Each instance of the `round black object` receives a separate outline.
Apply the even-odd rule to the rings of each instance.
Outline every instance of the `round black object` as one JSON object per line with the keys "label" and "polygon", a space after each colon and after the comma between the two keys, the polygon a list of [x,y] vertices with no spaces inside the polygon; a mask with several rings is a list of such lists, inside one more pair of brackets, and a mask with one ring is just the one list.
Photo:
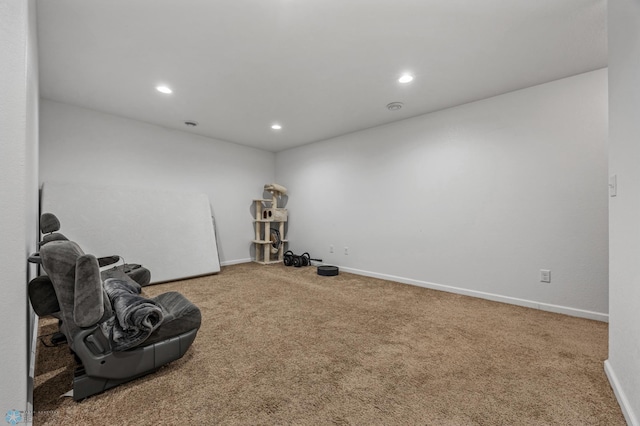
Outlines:
{"label": "round black object", "polygon": [[337,276],[339,273],[339,268],[336,266],[318,266],[317,269],[317,274],[323,276]]}

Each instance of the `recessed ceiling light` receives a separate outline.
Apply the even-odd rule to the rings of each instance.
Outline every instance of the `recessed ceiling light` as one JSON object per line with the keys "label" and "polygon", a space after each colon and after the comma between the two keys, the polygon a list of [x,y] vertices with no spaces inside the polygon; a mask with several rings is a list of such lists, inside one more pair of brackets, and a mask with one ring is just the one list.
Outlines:
{"label": "recessed ceiling light", "polygon": [[162,93],[166,94],[170,94],[172,93],[172,89],[169,88],[169,87],[162,85],[158,86],[156,86],[156,90]]}
{"label": "recessed ceiling light", "polygon": [[397,80],[401,83],[407,83],[411,82],[414,78],[412,75],[408,74],[404,74]]}
{"label": "recessed ceiling light", "polygon": [[403,103],[401,102],[393,102],[386,105],[386,108],[391,111],[396,111],[400,110],[403,106]]}
{"label": "recessed ceiling light", "polygon": [[273,124],[271,127],[271,129],[276,130],[281,130],[282,128],[283,127],[279,124]]}

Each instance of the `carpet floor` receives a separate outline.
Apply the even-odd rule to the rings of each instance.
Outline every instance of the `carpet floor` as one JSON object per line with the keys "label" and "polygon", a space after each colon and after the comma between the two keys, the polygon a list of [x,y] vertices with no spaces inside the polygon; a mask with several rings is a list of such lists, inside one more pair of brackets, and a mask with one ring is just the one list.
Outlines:
{"label": "carpet floor", "polygon": [[[181,292],[202,310],[203,324],[196,339],[184,357],[151,374],[78,402],[60,396],[71,389],[74,361],[66,345],[55,347],[37,346],[33,420],[35,425],[174,425],[183,424],[328,425],[625,425],[624,419],[604,372],[603,363],[607,356],[608,324],[344,273],[336,277],[319,277],[314,268],[287,268],[282,265],[263,266],[251,263],[225,267],[216,275],[146,287],[143,291],[150,296],[173,290]],[[55,332],[58,324],[52,318],[40,320],[40,336]]]}

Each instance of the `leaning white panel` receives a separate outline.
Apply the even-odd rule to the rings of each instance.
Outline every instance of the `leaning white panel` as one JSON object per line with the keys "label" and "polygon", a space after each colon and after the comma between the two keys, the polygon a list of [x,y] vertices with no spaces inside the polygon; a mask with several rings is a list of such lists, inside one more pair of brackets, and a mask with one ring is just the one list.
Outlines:
{"label": "leaning white panel", "polygon": [[208,197],[201,193],[167,191],[144,188],[46,182],[42,189],[41,212],[55,213],[61,223],[61,232],[69,239],[77,242],[84,251],[98,257],[118,254],[128,263],[138,263],[151,270],[151,283],[157,283],[219,272],[220,267],[212,216]]}

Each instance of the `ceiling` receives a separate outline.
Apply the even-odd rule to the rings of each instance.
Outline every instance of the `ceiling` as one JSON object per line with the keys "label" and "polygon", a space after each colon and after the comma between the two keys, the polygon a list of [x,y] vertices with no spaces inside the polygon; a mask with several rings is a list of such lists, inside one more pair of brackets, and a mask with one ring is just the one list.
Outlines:
{"label": "ceiling", "polygon": [[[294,147],[597,69],[607,67],[606,0],[129,0],[39,0],[37,5],[41,97],[218,139],[276,152]],[[406,71],[416,78],[405,85],[396,81]],[[392,102],[403,102],[403,109],[390,112],[385,106]],[[155,86],[162,84],[172,87],[172,95],[157,92]],[[196,128],[184,125],[186,119],[200,123]],[[275,122],[283,125],[281,130],[270,129]]]}

